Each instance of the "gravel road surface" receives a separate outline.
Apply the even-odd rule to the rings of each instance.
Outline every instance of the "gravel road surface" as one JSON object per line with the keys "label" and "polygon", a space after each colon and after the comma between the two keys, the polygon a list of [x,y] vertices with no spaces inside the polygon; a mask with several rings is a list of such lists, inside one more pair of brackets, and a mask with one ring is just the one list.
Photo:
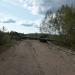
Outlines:
{"label": "gravel road surface", "polygon": [[[18,44],[13,47],[12,47],[8,50],[5,52],[1,54],[0,55],[0,75],[75,75],[75,62],[71,59],[73,58],[69,56],[62,52],[58,52],[57,48],[58,50],[58,48],[55,47],[51,44],[49,45],[45,43],[43,43],[37,40],[26,40],[22,41]],[[75,59],[75,56],[72,57]]]}

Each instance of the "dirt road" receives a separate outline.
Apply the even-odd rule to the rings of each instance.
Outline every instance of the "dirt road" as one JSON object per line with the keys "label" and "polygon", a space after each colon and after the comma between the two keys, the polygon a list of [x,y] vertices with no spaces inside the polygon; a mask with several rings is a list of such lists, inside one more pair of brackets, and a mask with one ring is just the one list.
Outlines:
{"label": "dirt road", "polygon": [[49,47],[47,44],[39,42],[40,41],[32,40],[26,40],[19,43],[19,44],[14,47],[13,47],[2,54],[0,56],[0,75],[75,75],[75,64],[70,57],[71,56],[68,56],[65,54],[58,52],[54,46],[51,44]]}

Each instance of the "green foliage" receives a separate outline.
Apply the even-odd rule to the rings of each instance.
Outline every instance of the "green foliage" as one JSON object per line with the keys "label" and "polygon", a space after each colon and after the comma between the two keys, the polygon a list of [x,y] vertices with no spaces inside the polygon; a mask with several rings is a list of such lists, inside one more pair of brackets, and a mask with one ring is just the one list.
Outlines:
{"label": "green foliage", "polygon": [[[71,47],[73,47],[71,48],[75,47],[75,7],[71,7],[67,5],[66,6],[62,6],[56,13],[55,11],[55,17],[54,17],[50,15],[54,15],[52,13],[48,13],[46,14],[46,18],[44,20],[42,24],[43,24],[42,27],[44,30],[45,30],[45,29],[49,31],[50,30],[52,32],[56,32],[57,30],[58,36],[54,35],[56,36],[51,36],[50,39],[53,39],[57,41],[58,39],[58,41],[62,41],[66,43]],[[65,38],[60,37],[62,36]],[[53,30],[50,29],[54,28],[53,29]],[[48,22],[47,20],[48,18]],[[45,28],[43,28],[44,26]],[[50,16],[52,17],[49,17]]]}
{"label": "green foliage", "polygon": [[[72,47],[74,47],[75,45],[75,8],[67,6],[63,6],[60,10],[61,12],[60,17],[62,17],[60,23],[62,20],[63,24],[59,24],[60,27],[61,25],[61,28],[64,34],[65,34],[65,39],[68,41],[65,41],[69,43],[68,44]],[[57,17],[58,17],[58,16],[57,15]]]}
{"label": "green foliage", "polygon": [[0,45],[4,45],[9,44],[11,40],[10,41],[10,36],[6,33],[0,31]]}
{"label": "green foliage", "polygon": [[11,30],[10,35],[11,39],[18,40],[24,39],[25,35],[24,34],[12,31]]}
{"label": "green foliage", "polygon": [[67,38],[70,43],[70,44],[72,47],[74,43],[75,45],[75,8],[70,7],[66,6],[63,11],[64,16],[63,17],[64,23],[63,27],[66,33]]}

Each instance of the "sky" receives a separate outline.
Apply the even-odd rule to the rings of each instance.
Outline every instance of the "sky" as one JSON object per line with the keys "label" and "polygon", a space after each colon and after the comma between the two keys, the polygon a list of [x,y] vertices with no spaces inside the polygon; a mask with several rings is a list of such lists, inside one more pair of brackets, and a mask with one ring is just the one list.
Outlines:
{"label": "sky", "polygon": [[53,11],[57,9],[63,4],[67,2],[69,0],[0,0],[0,28],[1,30],[3,26],[5,27],[7,31],[15,31],[23,33],[27,33],[25,34],[30,33],[38,33],[40,32],[39,29],[41,22],[44,17],[46,12],[49,10],[53,10]]}

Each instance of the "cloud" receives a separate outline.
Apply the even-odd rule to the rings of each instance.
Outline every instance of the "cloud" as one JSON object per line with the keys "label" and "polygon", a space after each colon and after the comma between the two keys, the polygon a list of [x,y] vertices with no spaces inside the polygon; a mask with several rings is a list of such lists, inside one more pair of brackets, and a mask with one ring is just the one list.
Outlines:
{"label": "cloud", "polygon": [[16,21],[12,19],[10,19],[2,21],[2,23],[16,23]]}
{"label": "cloud", "polygon": [[30,11],[33,15],[38,15],[39,9],[39,5],[36,3],[39,1],[35,0],[22,0],[23,4],[22,6],[26,9]]}
{"label": "cloud", "polygon": [[[10,24],[10,25],[12,24],[13,25],[15,24],[15,25],[18,25],[18,26],[35,27],[35,28],[40,26],[41,18],[38,20],[33,21],[33,20],[28,20],[28,19],[20,19],[20,18],[17,18],[12,16],[4,13],[0,13],[0,23],[6,25],[7,24],[9,25]],[[11,24],[10,23],[11,23]]]}
{"label": "cloud", "polygon": [[29,10],[33,15],[44,14],[47,10],[52,9],[55,7],[61,5],[59,4],[58,3],[59,0],[10,0],[12,1],[8,0],[3,0],[14,5],[19,5],[25,9],[25,10]]}
{"label": "cloud", "polygon": [[75,3],[74,0],[2,0],[5,1],[6,1],[14,5],[19,5],[25,9],[26,11],[26,9],[30,11],[33,15],[44,14],[49,10],[55,11],[56,10],[60,7],[62,6],[60,5],[67,4],[71,4],[72,2],[72,1],[74,1],[73,3],[74,3]]}
{"label": "cloud", "polygon": [[24,1],[24,6],[23,4],[24,8],[26,8],[31,11],[31,13],[35,15],[40,14],[45,14],[48,10],[52,10],[53,11],[61,6],[62,2],[61,4],[60,0],[39,0],[41,1],[37,0],[29,0],[31,1],[28,0],[22,0],[22,3]]}
{"label": "cloud", "polygon": [[9,13],[4,13],[0,12],[0,23],[16,23],[16,18],[14,16],[7,14]]}
{"label": "cloud", "polygon": [[23,26],[28,27],[32,27],[34,25],[32,24],[20,24]]}
{"label": "cloud", "polygon": [[27,21],[21,21],[20,25],[27,27],[35,27],[36,29],[36,25],[38,28],[39,24],[40,23],[36,23],[38,22],[38,20],[34,22],[35,21],[29,21],[31,20]]}
{"label": "cloud", "polygon": [[18,25],[21,25],[27,27],[32,27],[39,28],[40,27],[41,19],[33,21],[29,20],[17,20]]}
{"label": "cloud", "polygon": [[55,11],[64,4],[72,5],[70,4],[75,3],[75,1],[73,0],[67,0],[69,1],[65,0],[21,0],[21,3],[23,3],[23,7],[31,11],[31,13],[35,15],[40,14],[44,14],[49,10]]}

